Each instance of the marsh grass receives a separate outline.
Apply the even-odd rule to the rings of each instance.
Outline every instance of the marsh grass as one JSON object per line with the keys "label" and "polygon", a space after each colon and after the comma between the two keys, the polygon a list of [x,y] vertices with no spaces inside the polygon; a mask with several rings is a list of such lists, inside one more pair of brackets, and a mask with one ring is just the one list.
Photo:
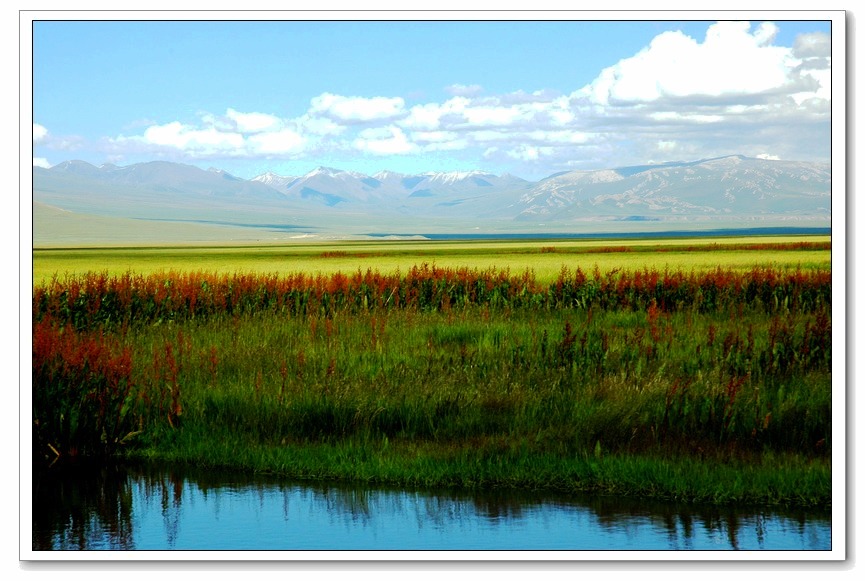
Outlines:
{"label": "marsh grass", "polygon": [[[105,273],[53,281],[34,290],[34,458],[38,461],[81,452],[119,453],[283,473],[309,478],[336,478],[423,485],[553,488],[717,502],[826,503],[830,500],[831,404],[831,290],[829,273],[756,269],[743,273],[722,269],[701,273],[650,270],[607,272],[562,268],[553,284],[541,284],[531,275],[492,270],[444,269],[422,264],[401,276],[364,272],[329,277],[192,274],[110,277]],[[90,419],[71,431],[65,422],[71,412]]]}

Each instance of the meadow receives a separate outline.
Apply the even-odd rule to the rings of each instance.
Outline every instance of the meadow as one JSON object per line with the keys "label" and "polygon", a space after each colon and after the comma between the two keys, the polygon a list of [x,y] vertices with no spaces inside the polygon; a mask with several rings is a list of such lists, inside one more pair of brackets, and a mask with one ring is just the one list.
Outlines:
{"label": "meadow", "polygon": [[410,486],[503,487],[592,491],[695,502],[777,504],[827,507],[831,502],[831,246],[828,237],[774,238],[439,243],[391,242],[260,247],[34,250],[33,339],[33,462],[46,465],[73,457],[131,457],[286,474],[302,478],[354,480]]}
{"label": "meadow", "polygon": [[[33,255],[33,283],[44,283],[55,275],[82,274],[95,270],[117,276],[129,271],[141,274],[175,271],[199,270],[217,273],[251,272],[264,274],[296,272],[327,275],[371,269],[384,273],[403,272],[425,262],[445,268],[496,268],[518,273],[530,269],[540,281],[554,280],[563,264],[588,271],[596,265],[605,270],[638,268],[708,270],[721,266],[738,270],[762,266],[781,268],[830,268],[830,236],[783,236],[763,237],[675,238],[651,240],[600,240],[472,241],[350,241],[260,245],[251,243],[233,245],[65,248],[35,248]],[[784,253],[772,254],[772,248],[783,248]]]}

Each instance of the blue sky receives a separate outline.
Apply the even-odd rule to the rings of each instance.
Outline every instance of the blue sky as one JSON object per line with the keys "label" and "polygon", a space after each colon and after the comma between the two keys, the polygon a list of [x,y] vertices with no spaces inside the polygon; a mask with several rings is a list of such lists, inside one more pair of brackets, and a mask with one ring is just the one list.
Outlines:
{"label": "blue sky", "polygon": [[301,175],[321,165],[371,174],[384,169],[406,173],[478,169],[536,179],[558,171],[705,158],[736,153],[771,158],[826,161],[830,156],[830,22],[757,21],[753,22],[547,21],[523,22],[223,22],[34,21],[33,26],[33,91],[34,165],[49,166],[70,159],[122,165],[158,159],[222,168],[247,179],[269,170],[284,175]]}

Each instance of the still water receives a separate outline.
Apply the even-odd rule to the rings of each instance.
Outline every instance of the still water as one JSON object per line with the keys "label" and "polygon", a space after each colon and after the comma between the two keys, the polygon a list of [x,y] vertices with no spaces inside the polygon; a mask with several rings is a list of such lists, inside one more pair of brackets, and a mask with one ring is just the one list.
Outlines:
{"label": "still water", "polygon": [[33,476],[33,551],[232,550],[280,551],[315,550],[443,550],[454,551],[593,550],[638,551],[720,550],[827,551],[831,549],[830,513],[750,511],[730,508],[684,506],[614,498],[561,496],[510,492],[480,493],[404,490],[325,484],[305,484],[273,478],[160,467],[126,467],[98,467]]}

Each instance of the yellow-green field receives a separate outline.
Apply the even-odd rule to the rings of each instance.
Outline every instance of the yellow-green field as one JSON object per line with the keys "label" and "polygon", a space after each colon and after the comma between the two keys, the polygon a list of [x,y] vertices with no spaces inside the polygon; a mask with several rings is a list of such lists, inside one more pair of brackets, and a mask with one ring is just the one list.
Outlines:
{"label": "yellow-green field", "polygon": [[591,271],[597,265],[603,272],[615,269],[633,270],[646,268],[705,271],[719,267],[747,270],[757,266],[772,266],[776,268],[831,269],[830,236],[772,236],[671,238],[667,239],[496,241],[351,241],[261,245],[116,248],[33,249],[33,283],[39,284],[54,277],[96,271],[115,275],[130,271],[143,274],[176,271],[283,273],[294,272],[329,275],[339,271],[346,273],[370,269],[384,273],[407,270],[424,262],[450,268],[507,269],[514,273],[532,270],[540,281],[552,281],[564,266]]}

